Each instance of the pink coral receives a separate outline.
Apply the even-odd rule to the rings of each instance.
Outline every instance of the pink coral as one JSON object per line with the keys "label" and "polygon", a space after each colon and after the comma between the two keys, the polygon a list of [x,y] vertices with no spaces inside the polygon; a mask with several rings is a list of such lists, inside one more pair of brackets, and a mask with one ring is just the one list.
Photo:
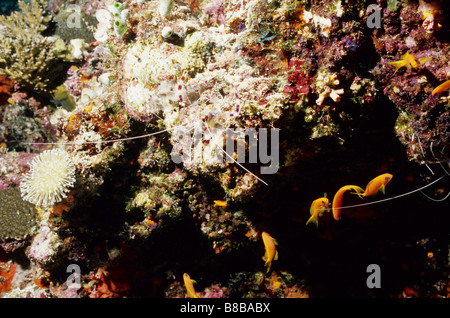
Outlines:
{"label": "pink coral", "polygon": [[36,155],[31,153],[11,152],[7,152],[0,157],[0,190],[11,188],[18,187],[23,176],[23,174],[27,173],[29,169],[29,163],[33,158]]}
{"label": "pink coral", "polygon": [[224,13],[223,0],[214,0],[213,3],[204,10],[205,14],[209,15],[210,17],[211,22],[217,24],[224,24],[225,22],[225,17]]}

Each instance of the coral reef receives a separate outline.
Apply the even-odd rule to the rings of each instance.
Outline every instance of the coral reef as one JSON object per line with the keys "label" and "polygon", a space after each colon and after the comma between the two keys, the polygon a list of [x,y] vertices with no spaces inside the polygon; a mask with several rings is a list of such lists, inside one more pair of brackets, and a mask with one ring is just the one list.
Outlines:
{"label": "coral reef", "polygon": [[64,43],[56,38],[47,37],[42,35],[46,29],[51,17],[45,13],[46,2],[43,0],[32,0],[29,4],[23,1],[19,1],[19,6],[21,11],[14,12],[7,17],[0,16],[1,35],[0,38],[1,54],[0,59],[0,74],[8,76],[18,82],[27,88],[41,93],[51,91],[55,86],[56,75],[65,67],[64,62],[65,55],[69,55]]}
{"label": "coral reef", "polygon": [[[424,10],[437,11],[441,10],[441,5],[436,1],[427,5],[435,8],[424,9],[426,2],[420,0],[420,5],[405,6],[399,12],[400,18],[408,22],[401,25],[400,29],[386,24],[390,21],[385,18],[383,28],[389,31],[382,35],[375,35],[382,44],[376,47],[378,53],[384,55],[399,56],[409,50],[417,59],[428,59],[428,61],[419,65],[417,69],[402,69],[395,73],[395,68],[388,64],[388,58],[383,59],[374,69],[375,78],[382,83],[384,92],[396,106],[399,114],[395,127],[399,139],[404,143],[411,159],[419,161],[434,161],[446,158],[450,155],[448,147],[449,128],[448,123],[448,101],[444,98],[432,96],[433,89],[448,78],[448,61],[450,52],[446,42],[435,36],[434,29],[430,30],[425,26],[420,24]],[[440,150],[440,153],[433,154],[433,147]]]}
{"label": "coral reef", "polygon": [[[450,125],[447,90],[431,92],[449,78],[448,4],[442,1],[377,1],[369,9],[367,1],[229,0],[181,1],[101,0],[57,1],[19,1],[20,10],[0,19],[0,199],[2,251],[0,294],[6,297],[80,297],[103,298],[134,297],[278,298],[331,297],[448,297],[448,216],[439,204],[448,197]],[[393,175],[384,198],[338,192],[344,184],[361,184],[388,171]],[[367,265],[377,263],[383,270],[383,289],[366,288]],[[329,213],[327,192],[341,193],[340,218]],[[186,286],[185,276],[196,280],[195,291]]]}

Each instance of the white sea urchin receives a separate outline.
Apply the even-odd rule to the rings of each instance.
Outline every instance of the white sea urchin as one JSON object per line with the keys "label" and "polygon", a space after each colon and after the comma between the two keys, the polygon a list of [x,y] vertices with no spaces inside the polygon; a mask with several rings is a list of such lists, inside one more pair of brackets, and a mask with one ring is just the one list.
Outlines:
{"label": "white sea urchin", "polygon": [[69,155],[66,151],[59,149],[45,151],[33,159],[30,165],[30,172],[25,176],[20,185],[21,194],[23,199],[36,205],[47,207],[51,206],[63,200],[75,182],[75,166],[71,161]]}

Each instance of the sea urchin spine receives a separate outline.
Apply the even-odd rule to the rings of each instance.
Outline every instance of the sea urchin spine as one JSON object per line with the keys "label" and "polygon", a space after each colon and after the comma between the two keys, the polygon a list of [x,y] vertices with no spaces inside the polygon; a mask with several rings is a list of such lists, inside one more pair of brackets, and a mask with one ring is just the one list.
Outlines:
{"label": "sea urchin spine", "polygon": [[60,149],[52,149],[44,152],[34,158],[30,165],[30,171],[23,179],[20,186],[21,193],[23,200],[30,202],[36,205],[47,207],[51,206],[63,200],[75,182],[75,166],[71,161],[68,153]]}

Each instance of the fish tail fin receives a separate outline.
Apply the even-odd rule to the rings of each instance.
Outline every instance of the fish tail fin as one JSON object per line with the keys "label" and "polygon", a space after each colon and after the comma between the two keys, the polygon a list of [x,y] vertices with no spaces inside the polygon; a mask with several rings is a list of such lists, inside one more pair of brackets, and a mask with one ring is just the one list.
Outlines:
{"label": "fish tail fin", "polygon": [[431,58],[427,57],[428,58],[423,58],[418,61],[420,62],[418,63],[423,64],[431,60]]}
{"label": "fish tail fin", "polygon": [[350,192],[351,194],[355,194],[359,196],[360,198],[364,198],[364,196],[365,190],[358,186],[354,186],[353,188],[352,186],[352,190],[355,192]]}
{"label": "fish tail fin", "polygon": [[266,273],[265,274],[269,273],[269,272],[271,268],[271,262],[266,262],[265,265],[266,268],[267,266]]}
{"label": "fish tail fin", "polygon": [[450,80],[447,80],[447,81],[438,86],[432,91],[432,95],[434,95],[442,92],[449,89],[450,87]]}
{"label": "fish tail fin", "polygon": [[315,224],[317,228],[318,226],[318,221],[317,216],[316,218],[313,214],[313,216],[311,216],[308,220],[306,224],[307,225],[311,223]]}
{"label": "fish tail fin", "polygon": [[390,65],[392,65],[396,68],[394,74],[392,75],[395,75],[398,70],[402,67],[405,66],[405,63],[402,59],[401,61],[391,62],[387,63]]}

